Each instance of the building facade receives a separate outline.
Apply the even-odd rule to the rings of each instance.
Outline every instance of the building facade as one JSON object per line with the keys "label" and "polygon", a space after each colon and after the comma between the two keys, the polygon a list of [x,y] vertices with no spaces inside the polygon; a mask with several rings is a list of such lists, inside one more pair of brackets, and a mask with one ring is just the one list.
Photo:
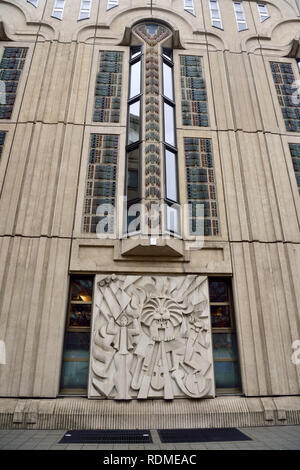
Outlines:
{"label": "building facade", "polygon": [[0,283],[0,426],[5,427],[153,427],[285,424],[300,423],[300,231],[300,5],[298,0],[249,1],[215,0],[1,0],[0,5]]}

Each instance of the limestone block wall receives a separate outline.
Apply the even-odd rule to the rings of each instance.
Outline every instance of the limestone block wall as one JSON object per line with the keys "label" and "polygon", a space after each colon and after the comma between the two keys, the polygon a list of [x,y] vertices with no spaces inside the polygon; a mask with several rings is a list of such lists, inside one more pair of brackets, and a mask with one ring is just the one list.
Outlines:
{"label": "limestone block wall", "polygon": [[[203,57],[208,97],[210,128],[183,126],[181,117],[179,72],[176,74],[177,124],[181,201],[187,200],[183,148],[183,137],[213,138],[221,232],[219,237],[207,237],[204,249],[190,256],[186,253],[178,260],[122,256],[122,247],[119,240],[101,242],[93,235],[82,233],[81,223],[90,133],[118,133],[121,137],[118,189],[120,196],[124,191],[125,139],[127,112],[128,50],[125,28],[130,28],[139,20],[152,18],[147,0],[120,0],[120,6],[107,11],[105,0],[93,0],[90,19],[77,21],[81,0],[67,1],[62,22],[51,16],[54,1],[40,0],[37,9],[24,0],[3,0],[0,4],[0,55],[5,47],[27,47],[28,51],[11,120],[0,120],[0,129],[7,132],[0,167],[0,337],[6,343],[8,362],[0,367],[0,396],[5,397],[54,397],[58,394],[68,292],[69,273],[124,273],[197,274],[213,276],[232,276],[243,390],[245,396],[294,395],[300,394],[300,368],[291,362],[292,342],[300,338],[299,289],[300,261],[299,234],[300,200],[288,143],[300,143],[300,133],[286,131],[272,77],[269,61],[292,63],[296,79],[300,80],[295,58],[300,56],[299,37],[300,13],[298,0],[274,0],[268,4],[270,18],[261,24],[255,1],[243,1],[248,27],[246,31],[238,32],[231,0],[219,0],[224,30],[212,27],[207,0],[195,0],[195,16],[184,11],[182,0],[153,1],[153,19],[167,22],[180,40],[174,50],[175,71],[179,68],[179,56],[184,53]],[[124,51],[121,115],[119,124],[94,123],[92,119],[95,82],[99,53],[103,49]]]}

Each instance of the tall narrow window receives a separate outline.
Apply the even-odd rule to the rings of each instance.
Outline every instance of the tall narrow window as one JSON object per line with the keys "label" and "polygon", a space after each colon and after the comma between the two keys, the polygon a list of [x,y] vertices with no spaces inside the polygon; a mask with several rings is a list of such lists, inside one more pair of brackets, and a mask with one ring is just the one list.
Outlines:
{"label": "tall narrow window", "polygon": [[221,15],[219,4],[218,0],[209,0],[209,2],[211,17],[212,26],[217,27],[215,28],[223,29]]}
{"label": "tall narrow window", "polygon": [[90,151],[89,156],[83,219],[83,231],[87,233],[106,233],[110,234],[114,233],[115,227],[114,209],[116,206],[115,200],[116,196],[117,174],[119,146],[119,135],[114,135],[91,134],[90,141]]}
{"label": "tall narrow window", "polygon": [[63,18],[63,14],[65,5],[65,0],[55,0],[54,9],[53,7],[52,17],[56,18],[60,20],[64,19]]}
{"label": "tall narrow window", "polygon": [[70,282],[70,288],[66,328],[64,344],[60,391],[61,394],[86,394],[87,390],[89,362],[90,336],[91,330],[92,303],[93,287],[93,278],[88,276],[72,276]]}
{"label": "tall narrow window", "polygon": [[297,183],[299,191],[299,195],[300,193],[300,144],[289,144],[293,165]]}
{"label": "tall narrow window", "polygon": [[260,18],[260,22],[264,22],[266,20],[270,17],[268,12],[267,5],[262,3],[257,3],[258,10]]}
{"label": "tall narrow window", "polygon": [[214,364],[216,387],[217,393],[237,393],[241,391],[241,385],[239,365],[237,341],[236,334],[231,287],[230,279],[222,278],[209,278],[210,305],[212,328],[213,346]]}
{"label": "tall narrow window", "polygon": [[107,10],[109,10],[119,5],[119,0],[107,0]]}
{"label": "tall narrow window", "polygon": [[187,56],[183,55],[180,56],[182,97],[182,125],[189,126],[209,127],[206,86],[202,64],[202,58],[198,56]]}
{"label": "tall narrow window", "polygon": [[139,203],[141,198],[140,192],[141,182],[140,157],[141,151],[141,111],[143,91],[142,88],[142,63],[143,55],[141,46],[133,46],[130,50],[130,70],[129,85],[128,108],[127,133],[127,171],[126,175],[127,199],[129,215],[127,223],[129,227],[131,221],[130,208],[133,204]]}
{"label": "tall narrow window", "polygon": [[13,108],[15,102],[18,85],[25,62],[28,49],[27,48],[5,47],[1,62],[0,63],[0,119],[10,119],[12,114]]}
{"label": "tall narrow window", "polygon": [[189,231],[191,235],[195,235],[216,236],[220,235],[218,212],[215,175],[211,139],[197,138],[184,138],[184,144],[186,168],[187,188],[187,196],[190,209],[189,220]]}
{"label": "tall narrow window", "polygon": [[248,28],[245,15],[244,10],[242,3],[243,2],[233,2],[234,9],[235,13],[238,30],[239,31],[243,31],[248,29]]}
{"label": "tall narrow window", "polygon": [[90,18],[91,8],[92,4],[92,0],[82,0],[81,3],[79,15],[78,20],[81,20]]}
{"label": "tall narrow window", "polygon": [[194,0],[184,0],[184,7],[185,11],[186,11],[194,15],[195,15]]}
{"label": "tall narrow window", "polygon": [[1,158],[3,150],[6,134],[6,132],[4,131],[0,131],[0,160],[1,162]]}
{"label": "tall narrow window", "polygon": [[32,4],[33,6],[37,7],[38,5],[38,0],[27,0],[27,2]]}
{"label": "tall narrow window", "polygon": [[165,215],[166,219],[166,229],[172,233],[179,233],[179,207],[177,206],[179,203],[178,177],[177,172],[177,150],[175,112],[174,77],[173,76],[173,53],[172,49],[162,47],[162,54],[163,89],[162,91],[163,102],[164,128],[165,178],[165,199],[167,206],[167,211]]}
{"label": "tall narrow window", "polygon": [[95,92],[94,110],[93,119],[94,122],[102,122],[119,123],[120,119],[121,96],[122,84],[122,71],[123,53],[116,51],[101,51],[100,56],[99,69],[97,74]]}
{"label": "tall narrow window", "polygon": [[271,69],[279,103],[281,107],[283,118],[285,122],[286,130],[292,132],[300,132],[300,107],[297,96],[295,100],[295,93],[296,89],[293,85],[296,79],[293,68],[291,63],[284,63],[270,62]]}

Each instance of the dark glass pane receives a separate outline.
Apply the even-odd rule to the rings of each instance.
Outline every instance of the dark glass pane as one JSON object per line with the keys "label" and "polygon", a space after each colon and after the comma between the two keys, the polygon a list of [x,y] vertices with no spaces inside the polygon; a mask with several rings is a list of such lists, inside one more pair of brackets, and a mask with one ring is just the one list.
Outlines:
{"label": "dark glass pane", "polygon": [[128,144],[130,144],[136,142],[140,140],[140,101],[137,101],[129,106],[129,121],[128,140]]}
{"label": "dark glass pane", "polygon": [[166,198],[177,202],[178,198],[177,193],[177,168],[176,155],[168,150],[166,150],[166,157],[165,155],[166,161],[165,167],[166,175]]}
{"label": "dark glass pane", "polygon": [[131,60],[137,57],[141,54],[141,46],[135,46],[131,48],[131,54],[130,56]]}
{"label": "dark glass pane", "polygon": [[69,325],[67,326],[74,327],[90,327],[91,317],[91,304],[71,304],[70,309]]}
{"label": "dark glass pane", "polygon": [[214,359],[237,359],[238,355],[237,350],[237,343],[235,334],[227,333],[213,333],[213,351]]}
{"label": "dark glass pane", "polygon": [[67,332],[65,337],[64,352],[64,359],[89,359],[90,337],[90,332]]}
{"label": "dark glass pane", "polygon": [[92,301],[92,295],[93,283],[92,279],[86,279],[82,278],[78,279],[76,278],[72,278],[71,283],[71,300],[74,301],[80,301],[87,302]]}
{"label": "dark glass pane", "polygon": [[133,150],[127,154],[127,195],[128,201],[135,200],[139,198],[139,148]]}
{"label": "dark glass pane", "polygon": [[215,328],[229,328],[233,325],[231,325],[230,310],[229,306],[215,305],[211,305],[211,315],[212,327]]}
{"label": "dark glass pane", "polygon": [[168,48],[162,48],[162,54],[163,56],[171,61],[173,60],[173,53],[172,49]]}
{"label": "dark glass pane", "polygon": [[173,80],[173,69],[169,65],[164,62],[163,65],[163,94],[168,98],[173,101],[174,99]]}
{"label": "dark glass pane", "polygon": [[225,281],[220,281],[210,280],[209,282],[209,286],[210,302],[228,302],[228,283]]}
{"label": "dark glass pane", "polygon": [[129,98],[133,98],[135,96],[139,95],[141,92],[141,62],[139,59],[139,61],[131,65],[130,70],[131,68],[130,75],[130,89]]}
{"label": "dark glass pane", "polygon": [[240,388],[240,384],[239,367],[237,362],[215,362],[214,367],[215,372],[216,388],[219,389],[223,389]]}
{"label": "dark glass pane", "polygon": [[174,112],[174,108],[167,103],[164,103],[164,113],[165,133],[165,142],[173,146],[175,146],[175,125]]}
{"label": "dark glass pane", "polygon": [[87,388],[89,364],[88,361],[80,362],[71,361],[67,361],[63,363],[62,371],[61,384],[61,389],[81,389],[85,390]]}

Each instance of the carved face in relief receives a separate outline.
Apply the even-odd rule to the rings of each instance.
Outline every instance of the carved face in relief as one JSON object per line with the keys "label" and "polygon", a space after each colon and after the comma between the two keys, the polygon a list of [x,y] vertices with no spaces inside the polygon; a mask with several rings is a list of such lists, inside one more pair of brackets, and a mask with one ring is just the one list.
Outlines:
{"label": "carved face in relief", "polygon": [[182,315],[182,306],[172,299],[167,297],[156,297],[148,296],[145,301],[141,320],[142,323],[150,328],[150,336],[155,341],[169,341],[175,338],[175,328],[181,324],[183,320]]}

